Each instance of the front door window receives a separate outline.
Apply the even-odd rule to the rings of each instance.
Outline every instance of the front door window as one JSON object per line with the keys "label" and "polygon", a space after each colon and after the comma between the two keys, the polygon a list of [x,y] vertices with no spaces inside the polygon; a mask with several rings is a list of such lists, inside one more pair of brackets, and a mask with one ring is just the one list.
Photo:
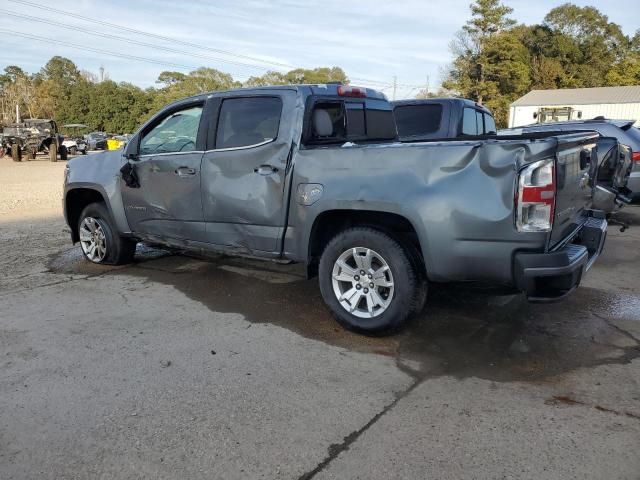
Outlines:
{"label": "front door window", "polygon": [[147,133],[145,134],[140,143],[140,155],[150,155],[166,153],[174,153],[194,151],[196,148],[196,142],[199,124],[202,111],[202,106],[196,106],[173,113],[166,117],[158,124]]}

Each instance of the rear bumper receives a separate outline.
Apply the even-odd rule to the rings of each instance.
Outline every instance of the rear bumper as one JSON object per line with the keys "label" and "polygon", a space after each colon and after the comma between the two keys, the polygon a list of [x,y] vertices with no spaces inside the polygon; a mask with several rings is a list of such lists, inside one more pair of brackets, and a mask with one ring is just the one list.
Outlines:
{"label": "rear bumper", "polygon": [[514,275],[517,288],[525,293],[529,300],[533,302],[550,302],[562,300],[574,291],[579,285],[584,274],[589,270],[604,248],[608,225],[606,219],[590,218],[569,244],[557,251],[546,253],[536,253],[518,252],[514,258]]}

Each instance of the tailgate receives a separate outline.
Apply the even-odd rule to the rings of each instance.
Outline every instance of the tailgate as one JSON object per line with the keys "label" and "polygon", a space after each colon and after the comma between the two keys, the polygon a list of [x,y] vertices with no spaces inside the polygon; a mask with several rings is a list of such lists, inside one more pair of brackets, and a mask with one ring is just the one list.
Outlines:
{"label": "tailgate", "polygon": [[556,202],[553,227],[550,238],[550,249],[572,235],[586,220],[588,216],[587,211],[591,208],[592,196],[591,180],[593,172],[591,165],[597,161],[597,142],[599,137],[597,133],[565,134],[557,137],[556,164]]}

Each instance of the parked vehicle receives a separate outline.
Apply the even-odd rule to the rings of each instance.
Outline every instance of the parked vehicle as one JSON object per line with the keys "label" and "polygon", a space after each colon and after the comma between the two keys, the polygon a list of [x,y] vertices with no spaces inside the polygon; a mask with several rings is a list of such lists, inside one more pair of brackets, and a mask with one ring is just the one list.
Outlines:
{"label": "parked vehicle", "polygon": [[128,140],[127,136],[123,135],[114,135],[114,136],[108,139],[107,142],[107,149],[110,150],[116,150],[121,148],[125,145]]}
{"label": "parked vehicle", "polygon": [[[172,103],[153,116],[133,137],[124,149],[70,160],[65,174],[64,211],[73,242],[79,242],[85,258],[94,263],[120,264],[132,261],[137,241],[204,252],[214,251],[305,263],[309,277],[318,275],[322,297],[337,320],[347,328],[372,335],[392,332],[424,306],[428,282],[489,281],[522,292],[532,301],[557,301],[571,293],[603,250],[608,221],[590,208],[594,178],[590,177],[601,139],[595,132],[557,135],[538,133],[512,137],[399,144],[391,105],[381,93],[368,89],[338,85],[307,85],[243,89],[205,94]],[[618,145],[620,155],[629,155],[628,149]]]}
{"label": "parked vehicle", "polygon": [[407,142],[442,139],[467,138],[471,137],[496,134],[496,125],[493,115],[489,109],[473,101],[459,98],[434,98],[397,101],[392,103],[400,141]]}
{"label": "parked vehicle", "polygon": [[632,151],[633,164],[631,173],[625,186],[628,190],[627,194],[632,200],[640,201],[640,130],[634,127],[635,120],[612,120],[601,117],[591,120],[573,121],[559,122],[547,124],[537,124],[518,128],[503,130],[499,133],[508,135],[519,134],[526,134],[534,132],[548,132],[555,131],[559,132],[590,131],[595,131],[605,137],[610,137],[615,138],[621,143],[630,147]]}
{"label": "parked vehicle", "polygon": [[102,132],[92,132],[84,137],[87,144],[89,150],[107,150],[107,135]]}
{"label": "parked vehicle", "polygon": [[69,154],[74,155],[79,154],[77,153],[86,154],[87,152],[88,146],[86,141],[83,136],[79,134],[79,130],[80,131],[87,128],[87,126],[83,124],[69,124],[62,126],[66,129],[74,131],[75,133],[69,136],[66,136],[62,144],[66,147]]}
{"label": "parked vehicle", "polygon": [[63,137],[58,134],[58,130],[55,121],[48,119],[28,119],[20,123],[16,123],[5,126],[3,130],[3,140],[6,153],[11,155],[14,161],[18,162],[22,160],[23,155],[27,155],[28,159],[35,159],[37,153],[42,152],[47,153],[52,162],[56,162],[59,154],[62,160],[66,160],[67,156],[67,150],[62,144]]}

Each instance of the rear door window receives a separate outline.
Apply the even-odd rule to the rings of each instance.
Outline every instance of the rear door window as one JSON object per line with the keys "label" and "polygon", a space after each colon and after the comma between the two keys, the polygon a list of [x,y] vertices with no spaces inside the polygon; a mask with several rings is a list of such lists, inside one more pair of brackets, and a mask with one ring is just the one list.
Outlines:
{"label": "rear door window", "polygon": [[253,146],[272,141],[277,137],[282,109],[282,100],[277,97],[245,97],[243,98],[228,98],[223,100],[220,110],[216,140],[216,149],[237,148]]}
{"label": "rear door window", "polygon": [[442,120],[443,112],[443,107],[439,104],[426,104],[422,105],[407,105],[394,108],[394,114],[398,130],[398,134],[402,137],[409,137],[435,133],[439,131]]}

